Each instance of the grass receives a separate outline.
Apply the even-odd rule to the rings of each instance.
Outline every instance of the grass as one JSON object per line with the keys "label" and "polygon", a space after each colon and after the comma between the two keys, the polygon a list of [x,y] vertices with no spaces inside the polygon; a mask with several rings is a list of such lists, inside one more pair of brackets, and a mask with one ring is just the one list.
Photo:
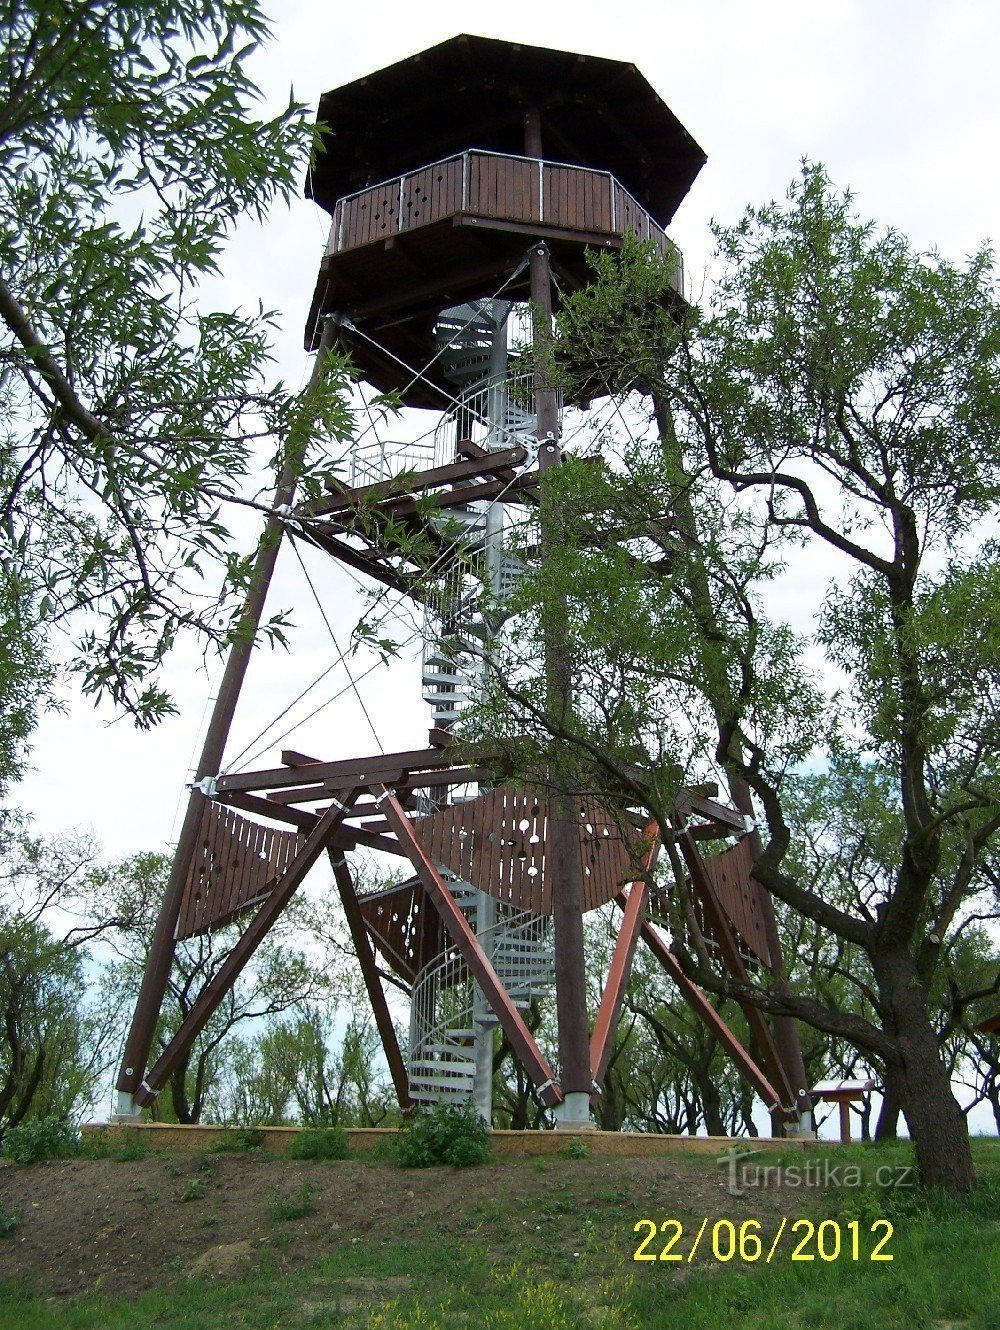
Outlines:
{"label": "grass", "polygon": [[276,1222],[286,1222],[302,1218],[311,1211],[315,1187],[308,1180],[303,1182],[292,1197],[285,1195],[279,1191],[274,1192],[271,1198],[270,1207],[271,1219]]}
{"label": "grass", "polygon": [[[252,1273],[209,1283],[176,1275],[165,1289],[117,1300],[92,1291],[69,1303],[34,1296],[24,1286],[0,1285],[1,1330],[98,1330],[125,1323],[133,1330],[220,1330],[233,1324],[252,1330],[295,1330],[342,1325],[364,1330],[433,1330],[474,1326],[489,1330],[657,1330],[661,1327],[707,1330],[726,1324],[757,1330],[1000,1330],[1000,1152],[995,1144],[976,1142],[982,1182],[974,1198],[962,1203],[901,1188],[875,1188],[878,1168],[910,1166],[907,1144],[827,1151],[831,1166],[859,1166],[859,1183],[830,1192],[797,1187],[769,1195],[768,1207],[749,1189],[721,1206],[737,1227],[757,1216],[765,1239],[773,1237],[781,1217],[836,1221],[844,1238],[853,1216],[861,1236],[859,1260],[850,1259],[849,1247],[838,1260],[791,1261],[792,1243],[781,1246],[771,1263],[716,1262],[709,1251],[694,1262],[632,1261],[641,1238],[632,1231],[640,1209],[663,1220],[655,1187],[644,1201],[608,1182],[581,1213],[572,1167],[548,1160],[546,1200],[533,1206],[516,1194],[470,1196],[459,1233],[431,1223],[408,1240],[393,1232],[392,1215],[364,1238],[341,1233],[323,1259],[296,1269],[281,1246],[263,1254]],[[291,1197],[276,1192],[271,1215],[275,1222],[308,1214],[313,1196],[305,1185]],[[887,1218],[894,1228],[887,1246],[893,1261],[871,1262],[871,1225]],[[683,1213],[683,1247],[690,1248],[697,1213]],[[761,1155],[752,1162],[773,1166],[780,1155]],[[670,1232],[657,1236],[656,1251],[666,1242]]]}

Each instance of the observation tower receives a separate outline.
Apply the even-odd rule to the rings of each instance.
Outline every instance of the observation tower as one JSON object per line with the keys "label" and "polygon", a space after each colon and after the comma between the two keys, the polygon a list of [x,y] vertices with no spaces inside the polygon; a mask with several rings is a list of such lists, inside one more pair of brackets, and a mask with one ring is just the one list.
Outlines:
{"label": "observation tower", "polygon": [[[679,790],[672,826],[658,827],[628,807],[611,808],[592,792],[514,783],[486,754],[468,755],[452,729],[481,693],[517,579],[554,537],[537,518],[548,471],[562,462],[561,411],[549,350],[554,304],[589,281],[588,249],[619,249],[631,233],[673,264],[675,299],[683,301],[683,263],[665,231],[706,158],[695,141],[633,64],[472,36],[460,36],[323,95],[317,119],[327,127],[306,191],[330,216],[330,229],[304,334],[320,376],[327,347],[344,346],[367,385],[439,417],[431,436],[419,444],[361,443],[351,451],[347,474],[328,476],[325,495],[297,501],[294,465],[285,466],[243,618],[251,637],[260,620],[280,539],[305,542],[417,607],[423,624],[422,691],[431,727],[425,748],[361,756],[283,751],[277,767],[228,773],[224,749],[251,651],[249,639],[233,646],[193,786],[118,1082],[121,1115],[151,1102],[320,857],[331,867],[401,1107],[469,1097],[490,1122],[495,1051],[503,1038],[559,1127],[586,1128],[606,1071],[636,945],[643,939],[776,1116],[795,1124],[809,1105],[797,1042],[751,1006],[744,1007],[754,1043],[751,1055],[683,971],[661,926],[663,895],[653,872],[665,838],[677,844],[702,928],[724,968],[736,978],[782,966],[770,898],[751,875],[754,844],[747,817],[707,786]],[[176,942],[235,921],[242,930],[230,954],[156,1062],[146,1067]],[[583,916],[615,902],[620,908],[617,938],[599,1007],[587,1010]],[[359,893],[349,858],[356,849],[380,851],[405,865],[405,881],[384,890]],[[546,643],[543,691],[572,708],[572,665],[557,631]],[[408,1041],[399,1046],[382,976],[406,992],[410,1008]],[[554,1011],[558,1058],[550,1064],[525,1016]],[[531,368],[510,349],[512,319],[532,332]]]}

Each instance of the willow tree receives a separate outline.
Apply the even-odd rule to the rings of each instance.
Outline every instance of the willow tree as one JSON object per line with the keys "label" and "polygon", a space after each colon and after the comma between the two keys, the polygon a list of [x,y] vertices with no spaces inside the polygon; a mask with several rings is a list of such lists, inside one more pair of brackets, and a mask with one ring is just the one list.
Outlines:
{"label": "willow tree", "polygon": [[[493,696],[467,730],[511,740],[511,758],[537,767],[541,751],[560,752],[567,780],[596,783],[665,822],[678,783],[718,771],[733,792],[751,791],[762,820],[762,852],[754,872],[775,898],[861,956],[872,977],[872,1004],[865,1010],[771,984],[750,992],[710,971],[703,948],[677,946],[691,978],[719,993],[752,998],[775,1017],[792,1016],[868,1052],[881,1067],[905,1115],[925,1182],[963,1193],[975,1183],[966,1126],[941,1055],[929,997],[936,969],[963,917],[992,901],[1000,815],[1000,551],[990,534],[998,497],[1000,308],[987,249],[960,264],[914,251],[903,236],[860,219],[818,166],[806,166],[783,202],[748,211],[737,227],[718,230],[720,275],[705,311],[679,305],[669,285],[673,266],[636,244],[595,258],[595,281],[562,306],[559,351],[571,393],[619,398],[620,409],[602,441],[608,464],[563,466],[546,487],[563,538],[560,553],[509,602],[511,653],[492,674]],[[834,754],[856,765],[884,801],[874,835],[892,822],[891,855],[837,900],[795,868],[789,775]],[[531,682],[545,616],[558,611],[568,621],[578,709],[573,717],[550,717]],[[803,581],[826,587],[809,631],[793,633],[783,611]],[[872,815],[871,797],[858,801],[859,817]]]}
{"label": "willow tree", "polygon": [[[294,101],[268,116],[246,67],[268,28],[253,0],[10,0],[0,17],[6,56],[0,64],[0,532],[0,653],[0,697],[12,710],[0,742],[22,740],[47,677],[37,657],[25,665],[8,644],[44,644],[63,631],[59,656],[79,668],[86,692],[109,697],[148,725],[171,707],[157,680],[159,666],[180,631],[191,629],[223,641],[233,631],[251,566],[230,530],[232,505],[247,501],[247,472],[289,437],[302,445],[301,398],[269,378],[270,313],[212,308],[198,285],[219,271],[223,246],[240,218],[258,219],[298,190],[313,137],[304,107]],[[319,433],[341,434],[348,423],[335,374],[308,409]],[[7,686],[6,673],[15,673],[23,686]]]}

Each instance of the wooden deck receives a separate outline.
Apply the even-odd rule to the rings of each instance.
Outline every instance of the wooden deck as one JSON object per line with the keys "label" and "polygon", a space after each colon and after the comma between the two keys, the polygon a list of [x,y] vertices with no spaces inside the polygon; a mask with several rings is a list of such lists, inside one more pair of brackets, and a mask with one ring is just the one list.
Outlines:
{"label": "wooden deck", "polygon": [[322,316],[335,312],[346,325],[342,337],[362,378],[381,391],[397,391],[404,405],[444,409],[454,391],[435,359],[434,322],[441,309],[502,291],[507,299],[528,299],[528,275],[523,260],[531,244],[543,240],[549,247],[558,285],[555,299],[586,284],[592,276],[587,249],[619,249],[630,231],[673,261],[671,284],[678,299],[683,299],[683,271],[680,253],[650,214],[607,172],[525,157],[470,150],[338,199],[305,331],[306,349],[317,348]]}
{"label": "wooden deck", "polygon": [[337,202],[326,253],[333,256],[450,218],[472,219],[530,227],[534,225],[621,240],[629,229],[641,240],[650,240],[661,253],[676,252],[666,233],[610,173],[541,160],[472,150],[362,190]]}

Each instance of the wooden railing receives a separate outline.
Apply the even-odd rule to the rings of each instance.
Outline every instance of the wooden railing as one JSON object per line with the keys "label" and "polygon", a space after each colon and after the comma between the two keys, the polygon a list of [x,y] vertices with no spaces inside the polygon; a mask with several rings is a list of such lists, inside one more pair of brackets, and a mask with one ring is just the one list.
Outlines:
{"label": "wooden railing", "polygon": [[327,253],[336,254],[459,214],[515,224],[537,224],[566,230],[621,237],[630,228],[641,241],[651,240],[659,252],[677,255],[677,288],[682,287],[681,255],[660,226],[610,173],[549,161],[470,150],[344,197],[337,202]]}

